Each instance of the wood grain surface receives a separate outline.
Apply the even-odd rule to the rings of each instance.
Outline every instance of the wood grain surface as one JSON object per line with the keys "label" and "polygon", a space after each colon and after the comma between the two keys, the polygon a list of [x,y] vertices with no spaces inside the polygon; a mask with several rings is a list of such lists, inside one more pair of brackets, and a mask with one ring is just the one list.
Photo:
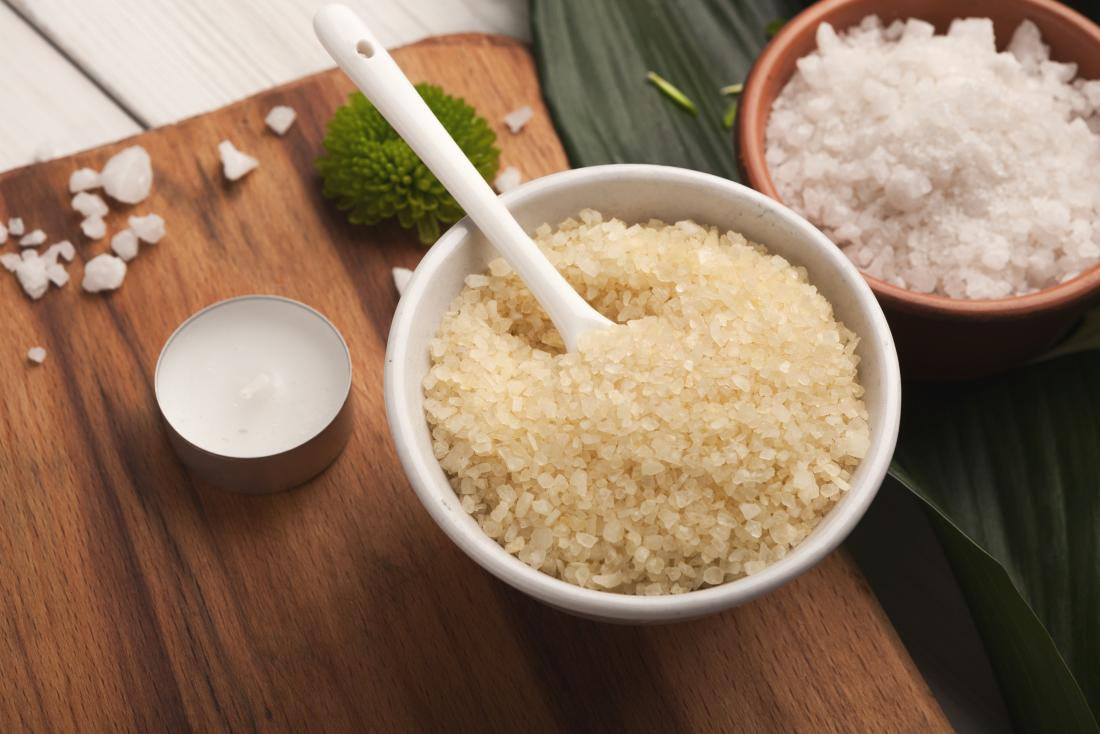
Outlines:
{"label": "wood grain surface", "polygon": [[[531,601],[483,572],[444,537],[418,503],[395,459],[382,404],[383,352],[396,297],[389,268],[415,265],[422,253],[410,235],[394,227],[353,228],[321,197],[313,166],[326,120],[351,87],[337,72],[326,72],[209,114],[136,137],[152,156],[156,174],[152,197],[129,211],[117,206],[107,220],[113,232],[128,213],[158,212],[167,219],[168,236],[141,251],[120,291],[102,297],[80,292],[81,263],[107,246],[81,239],[65,186],[76,166],[100,166],[120,144],[0,176],[0,217],[18,215],[51,235],[80,243],[70,285],[31,303],[9,275],[0,280],[0,731],[251,731],[946,731],[948,725],[861,576],[845,553],[836,553],[794,583],[739,609],[695,622],[648,628],[617,627],[572,618]],[[347,450],[323,476],[298,490],[262,498],[224,493],[188,476],[172,454],[155,408],[151,376],[159,350],[171,331],[192,312],[218,299],[253,292],[277,293],[309,303],[331,317],[353,352],[356,426]],[[491,36],[451,36],[407,47],[394,54],[410,75],[467,97],[497,128],[504,159],[532,178],[567,166],[541,101],[531,60],[523,45]],[[227,137],[262,161],[259,169],[235,184],[224,183],[214,147]],[[295,106],[300,118],[284,139],[264,131],[262,116],[277,102]],[[537,116],[519,136],[502,130],[501,115],[526,102]],[[40,343],[50,354],[39,368],[25,363],[25,349]]]}

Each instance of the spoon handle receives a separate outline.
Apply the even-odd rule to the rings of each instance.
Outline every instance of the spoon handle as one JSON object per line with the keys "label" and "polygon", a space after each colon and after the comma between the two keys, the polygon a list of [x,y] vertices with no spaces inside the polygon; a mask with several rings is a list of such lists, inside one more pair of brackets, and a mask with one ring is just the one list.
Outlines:
{"label": "spoon handle", "polygon": [[543,254],[514,218],[425,103],[409,80],[361,19],[345,5],[329,4],[320,9],[314,17],[314,29],[322,44],[337,63],[452,195],[495,248],[511,265],[552,319],[568,348],[572,351],[581,332],[611,323],[586,303]]}

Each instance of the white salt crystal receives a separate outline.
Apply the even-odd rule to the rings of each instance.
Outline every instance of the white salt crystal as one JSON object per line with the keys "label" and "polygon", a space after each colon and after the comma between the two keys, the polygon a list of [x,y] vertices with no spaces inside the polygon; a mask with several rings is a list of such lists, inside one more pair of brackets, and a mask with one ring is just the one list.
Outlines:
{"label": "white salt crystal", "polygon": [[293,124],[296,118],[296,113],[293,108],[286,106],[280,105],[272,108],[269,112],[265,119],[266,125],[279,136],[284,135]]}
{"label": "white salt crystal", "polygon": [[217,147],[223,167],[223,171],[225,178],[231,181],[236,181],[257,167],[258,163],[257,159],[236,149],[229,140],[222,140]]}
{"label": "white salt crystal", "polygon": [[130,204],[137,204],[149,195],[153,179],[150,157],[143,147],[135,145],[124,149],[110,158],[100,174],[102,185],[107,194],[119,201]]}
{"label": "white salt crystal", "polygon": [[412,275],[412,271],[406,268],[400,267],[394,267],[392,273],[394,283],[399,295],[403,295],[409,281]]}
{"label": "white salt crystal", "polygon": [[131,216],[128,221],[130,228],[137,237],[144,242],[151,244],[157,243],[165,235],[165,224],[163,218],[156,214],[150,214],[142,216]]}
{"label": "white salt crystal", "polygon": [[43,363],[46,357],[47,353],[45,349],[39,346],[31,347],[27,352],[27,359],[31,362],[37,364]]}
{"label": "white salt crystal", "polygon": [[69,275],[64,266],[57,263],[47,264],[47,276],[52,283],[58,287],[62,287],[70,280]]}
{"label": "white salt crystal", "polygon": [[91,189],[97,188],[101,186],[100,173],[90,168],[80,168],[72,173],[69,180],[69,189],[70,193],[75,193]]}
{"label": "white salt crystal", "polygon": [[127,264],[121,259],[112,255],[104,253],[93,258],[85,264],[82,288],[89,292],[97,292],[117,289],[123,283],[127,270]]}
{"label": "white salt crystal", "polygon": [[138,237],[131,229],[123,229],[115,234],[111,240],[111,248],[114,253],[124,261],[131,261],[138,253]]}
{"label": "white salt crystal", "polygon": [[904,288],[958,298],[981,299],[1020,295],[1055,285],[1100,262],[1100,141],[1100,82],[1073,78],[1077,67],[1052,61],[1037,27],[1028,20],[1018,26],[1004,54],[996,51],[993,23],[988,18],[955,19],[947,34],[937,35],[930,24],[913,20],[887,27],[873,15],[838,34],[824,23],[817,31],[818,49],[797,61],[797,70],[772,105],[766,129],[766,161],[781,199],[823,229],[864,272]]}
{"label": "white salt crystal", "polygon": [[78,212],[85,218],[103,218],[109,211],[108,207],[104,200],[98,195],[80,191],[71,200],[71,207]]}
{"label": "white salt crystal", "polygon": [[522,181],[522,175],[518,168],[512,166],[508,166],[499,172],[494,181],[494,186],[499,193],[504,193],[518,187]]}
{"label": "white salt crystal", "polygon": [[22,259],[15,269],[16,276],[20,284],[31,299],[39,299],[46,291],[49,284],[46,261],[36,256],[28,259]]}
{"label": "white salt crystal", "polygon": [[75,256],[75,248],[69,240],[63,240],[50,245],[42,255],[49,262],[56,262],[58,256],[69,262],[73,260]]}
{"label": "white salt crystal", "polygon": [[85,236],[93,240],[102,238],[106,233],[106,226],[103,219],[99,217],[90,217],[83,220],[81,224],[81,229]]}
{"label": "white salt crystal", "polygon": [[38,252],[31,248],[28,248],[21,251],[20,254],[22,260],[29,260],[39,258]]}
{"label": "white salt crystal", "polygon": [[24,234],[25,228],[22,218],[14,217],[8,220],[8,230],[12,236],[20,236]]}
{"label": "white salt crystal", "polygon": [[0,244],[4,244],[8,238],[8,231],[6,226],[2,223],[0,223]]}
{"label": "white salt crystal", "polygon": [[10,272],[15,272],[22,260],[19,254],[13,253],[0,254],[0,265]]}
{"label": "white salt crystal", "polygon": [[524,105],[507,114],[502,120],[513,134],[518,133],[522,130],[533,117],[533,111],[530,106]]}
{"label": "white salt crystal", "polygon": [[22,247],[35,247],[44,243],[46,239],[46,235],[42,229],[36,229],[31,232],[23,236],[19,241],[19,245]]}

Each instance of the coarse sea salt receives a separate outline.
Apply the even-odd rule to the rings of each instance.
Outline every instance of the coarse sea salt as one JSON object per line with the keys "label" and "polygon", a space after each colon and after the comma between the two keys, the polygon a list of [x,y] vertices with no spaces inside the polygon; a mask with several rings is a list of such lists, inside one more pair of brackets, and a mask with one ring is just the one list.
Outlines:
{"label": "coarse sea salt", "polygon": [[518,134],[528,123],[533,117],[533,109],[528,105],[524,105],[510,112],[504,116],[503,121],[512,134]]}
{"label": "coarse sea salt", "polygon": [[144,200],[151,190],[153,175],[150,157],[143,147],[135,145],[124,149],[110,158],[100,173],[100,178],[104,191],[113,198],[124,203],[135,204]]}
{"label": "coarse sea salt", "polygon": [[6,226],[2,223],[0,223],[0,245],[4,244],[8,239],[8,230]]}
{"label": "coarse sea salt", "polygon": [[514,189],[522,183],[523,178],[519,169],[513,166],[508,166],[500,171],[494,180],[494,186],[498,192],[503,193]]}
{"label": "coarse sea salt", "polygon": [[105,236],[106,232],[106,225],[104,220],[100,217],[90,217],[85,219],[81,223],[81,229],[84,235],[90,239],[97,240]]}
{"label": "coarse sea salt", "polygon": [[21,217],[14,217],[8,220],[8,230],[12,236],[20,236],[24,234],[25,230],[25,226]]}
{"label": "coarse sea salt", "polygon": [[47,356],[47,352],[43,347],[35,346],[28,349],[26,356],[29,361],[35,364],[42,364]]}
{"label": "coarse sea salt", "polygon": [[70,175],[69,184],[69,191],[74,194],[83,191],[101,187],[100,173],[93,169],[85,167],[76,170]]}
{"label": "coarse sea salt", "polygon": [[131,216],[128,221],[129,227],[140,240],[149,244],[155,244],[161,240],[165,234],[165,223],[162,217],[156,214],[150,214],[142,216]]}
{"label": "coarse sea salt", "polygon": [[15,270],[15,275],[26,294],[32,299],[38,300],[48,289],[49,281],[46,262],[35,254],[30,258],[22,258]]}
{"label": "coarse sea salt", "polygon": [[93,258],[85,264],[82,287],[87,292],[97,292],[113,290],[121,286],[127,271],[127,265],[123,260],[115,256],[104,253]]}
{"label": "coarse sea salt", "polygon": [[111,242],[111,249],[118,257],[125,261],[130,261],[138,254],[139,244],[137,235],[131,229],[124,229],[112,235]]}
{"label": "coarse sea salt", "polygon": [[223,140],[218,145],[219,156],[223,166],[223,174],[227,180],[236,181],[255,169],[258,165],[258,159],[239,150],[228,140]]}
{"label": "coarse sea salt", "polygon": [[288,106],[279,105],[272,108],[265,118],[265,123],[272,131],[281,136],[285,134],[293,124],[296,118],[296,113],[294,109]]}
{"label": "coarse sea salt", "polygon": [[109,211],[107,204],[99,195],[81,191],[74,196],[71,201],[71,207],[85,218],[101,218],[107,215]]}
{"label": "coarse sea salt", "polygon": [[36,247],[44,243],[46,239],[46,235],[44,231],[40,229],[36,229],[31,232],[23,236],[19,241],[19,247]]}
{"label": "coarse sea salt", "polygon": [[8,272],[15,272],[22,260],[21,255],[14,253],[5,253],[0,255],[0,263]]}
{"label": "coarse sea salt", "polygon": [[681,593],[758,572],[795,548],[843,496],[870,442],[870,428],[858,378],[857,336],[835,318],[830,304],[795,266],[741,236],[691,222],[626,224],[587,209],[555,230],[543,224],[533,238],[564,277],[598,309],[621,325],[587,334],[576,351],[566,352],[560,336],[522,281],[501,258],[489,263],[486,274],[471,274],[445,314],[429,346],[430,369],[422,385],[433,451],[463,507],[500,546],[531,566],[578,586],[631,594]]}
{"label": "coarse sea salt", "polygon": [[403,295],[409,281],[412,276],[412,271],[406,268],[398,267],[392,268],[392,275],[396,289],[399,295]]}
{"label": "coarse sea salt", "polygon": [[71,263],[75,256],[75,248],[69,240],[63,240],[50,245],[42,255],[48,262],[56,262],[58,256]]}
{"label": "coarse sea salt", "polygon": [[1020,295],[1064,282],[1100,260],[1100,82],[1075,79],[1076,65],[1054,62],[1035,25],[1027,20],[1018,27],[1004,52],[997,53],[990,19],[955,20],[945,35],[935,35],[933,26],[917,19],[885,25],[873,15],[839,35],[828,23],[817,28],[817,50],[797,61],[797,71],[775,101],[766,130],[766,158],[772,179],[783,201],[822,228],[865,273],[911,290],[974,300]]}
{"label": "coarse sea salt", "polygon": [[69,281],[70,277],[66,269],[57,262],[47,264],[46,272],[49,279],[56,287],[63,287]]}

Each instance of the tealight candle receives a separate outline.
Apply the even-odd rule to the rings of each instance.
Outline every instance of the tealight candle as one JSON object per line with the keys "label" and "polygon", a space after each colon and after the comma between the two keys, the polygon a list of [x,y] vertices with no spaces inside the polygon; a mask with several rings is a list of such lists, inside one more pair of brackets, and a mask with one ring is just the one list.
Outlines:
{"label": "tealight candle", "polygon": [[267,492],[290,488],[318,474],[341,452],[350,431],[351,360],[346,344],[332,323],[315,310],[299,302],[275,296],[254,295],[219,302],[191,316],[169,338],[159,357],[154,382],[158,404],[168,427],[173,446],[187,466],[214,484],[244,492]]}

